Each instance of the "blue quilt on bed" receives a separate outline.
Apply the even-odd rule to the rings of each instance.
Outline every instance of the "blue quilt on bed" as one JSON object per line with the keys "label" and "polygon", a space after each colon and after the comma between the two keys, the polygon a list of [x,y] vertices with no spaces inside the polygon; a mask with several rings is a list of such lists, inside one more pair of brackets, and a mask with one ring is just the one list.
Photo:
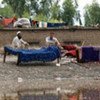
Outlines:
{"label": "blue quilt on bed", "polygon": [[33,49],[16,49],[6,46],[5,45],[4,50],[10,53],[11,54],[15,55],[19,55],[19,60],[23,62],[34,61],[43,61],[47,62],[48,61],[52,61],[60,57],[60,52],[59,48],[55,46],[45,47],[42,48],[37,50]]}

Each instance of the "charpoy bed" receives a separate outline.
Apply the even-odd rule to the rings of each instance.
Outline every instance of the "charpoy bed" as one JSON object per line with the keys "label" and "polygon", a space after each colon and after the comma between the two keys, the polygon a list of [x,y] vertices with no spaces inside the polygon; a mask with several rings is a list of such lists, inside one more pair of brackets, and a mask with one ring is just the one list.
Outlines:
{"label": "charpoy bed", "polygon": [[5,46],[4,49],[4,57],[3,61],[5,64],[6,58],[7,53],[18,56],[17,64],[18,66],[21,62],[25,62],[38,61],[48,62],[53,61],[59,58],[60,58],[60,52],[59,48],[55,46],[45,47],[42,48],[37,50],[35,49],[16,49],[9,46]]}
{"label": "charpoy bed", "polygon": [[94,61],[99,62],[100,62],[100,47],[98,46],[84,46],[78,49],[77,50],[77,61],[80,62],[96,62]]}

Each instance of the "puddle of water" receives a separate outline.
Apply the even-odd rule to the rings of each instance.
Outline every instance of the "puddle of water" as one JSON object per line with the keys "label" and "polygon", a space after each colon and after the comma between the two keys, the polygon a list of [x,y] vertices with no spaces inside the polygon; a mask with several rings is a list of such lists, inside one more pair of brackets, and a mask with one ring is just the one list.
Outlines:
{"label": "puddle of water", "polygon": [[[74,92],[72,91],[66,91],[62,93],[60,92],[57,94],[50,93],[52,94],[49,93],[45,94],[34,94],[28,95],[30,94],[20,95],[19,100],[100,100],[100,90],[95,90],[91,89],[93,90],[89,89],[91,90],[85,89],[84,90],[78,91],[77,90],[77,94],[74,90]],[[58,88],[56,89],[60,91],[60,88]]]}
{"label": "puddle of water", "polygon": [[100,100],[100,90],[83,90],[81,93],[80,100]]}
{"label": "puddle of water", "polygon": [[20,100],[61,100],[59,96],[51,94],[47,94],[45,95],[25,95],[20,97]]}

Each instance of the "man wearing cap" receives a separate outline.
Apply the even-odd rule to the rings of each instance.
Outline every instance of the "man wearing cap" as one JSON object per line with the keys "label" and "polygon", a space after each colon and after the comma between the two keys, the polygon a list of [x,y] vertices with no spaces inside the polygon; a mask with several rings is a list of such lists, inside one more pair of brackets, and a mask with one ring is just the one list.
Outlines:
{"label": "man wearing cap", "polygon": [[24,48],[29,45],[27,42],[22,39],[21,31],[18,31],[12,42],[12,46],[15,48]]}

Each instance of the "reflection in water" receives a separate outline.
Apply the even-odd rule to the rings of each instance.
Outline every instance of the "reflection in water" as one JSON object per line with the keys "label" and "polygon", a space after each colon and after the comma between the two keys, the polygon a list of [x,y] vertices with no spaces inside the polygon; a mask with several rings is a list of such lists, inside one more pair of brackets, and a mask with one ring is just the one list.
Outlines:
{"label": "reflection in water", "polygon": [[97,90],[89,89],[91,90],[87,89],[82,89],[84,90],[80,90],[76,92],[71,93],[73,92],[69,91],[71,92],[63,92],[65,91],[61,92],[61,91],[58,93],[52,93],[54,92],[47,93],[42,91],[42,93],[38,94],[34,92],[34,94],[27,94],[21,95],[19,96],[19,100],[100,100],[100,91],[98,90]]}
{"label": "reflection in water", "polygon": [[90,89],[91,90],[85,89],[81,91],[81,93],[80,100],[100,100],[100,90],[98,90],[94,89],[96,90]]}

